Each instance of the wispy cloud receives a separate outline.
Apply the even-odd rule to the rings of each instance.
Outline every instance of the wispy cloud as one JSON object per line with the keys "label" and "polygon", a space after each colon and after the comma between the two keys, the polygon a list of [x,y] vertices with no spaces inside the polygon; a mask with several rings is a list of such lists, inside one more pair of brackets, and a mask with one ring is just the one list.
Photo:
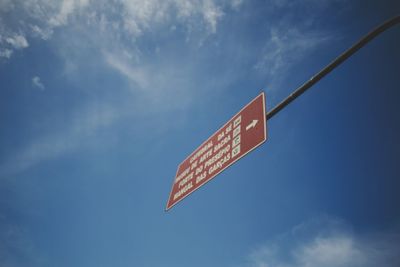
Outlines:
{"label": "wispy cloud", "polygon": [[[224,13],[223,8],[228,8],[229,0],[204,0],[200,1],[190,0],[167,0],[163,1],[153,0],[114,0],[110,1],[70,0],[55,1],[41,0],[14,1],[0,1],[0,11],[13,17],[13,14],[22,14],[17,21],[12,20],[8,21],[0,20],[0,49],[2,57],[10,58],[13,50],[25,48],[29,46],[28,38],[39,38],[43,40],[50,40],[54,32],[67,26],[79,25],[79,28],[85,28],[96,27],[96,30],[103,33],[108,32],[111,40],[116,41],[128,38],[137,38],[145,32],[153,30],[158,27],[179,23],[186,26],[190,29],[204,26],[206,34],[212,34],[216,32],[218,23]],[[241,1],[235,0],[231,7],[238,8]]]}
{"label": "wispy cloud", "polygon": [[201,11],[204,18],[206,22],[207,22],[212,33],[215,33],[217,30],[217,24],[219,19],[223,16],[223,12],[221,10],[213,1],[209,0],[203,2],[202,11]]}
{"label": "wispy cloud", "polygon": [[14,5],[12,0],[1,0],[0,3],[0,12],[6,12],[14,8]]}
{"label": "wispy cloud", "polygon": [[231,3],[232,7],[236,10],[240,8],[239,7],[243,4],[243,0],[232,0]]}
{"label": "wispy cloud", "polygon": [[144,70],[143,65],[140,69],[140,67],[134,67],[130,65],[127,61],[115,54],[106,53],[105,56],[106,61],[109,65],[111,67],[127,78],[131,81],[135,83],[136,83],[137,87],[135,88],[143,89],[147,89],[149,88],[149,84],[151,80],[149,76],[149,73]]}
{"label": "wispy cloud", "polygon": [[35,266],[39,266],[43,264],[41,254],[37,249],[33,241],[29,236],[29,232],[25,228],[13,223],[8,222],[8,218],[4,215],[0,213],[0,266],[11,267]]}
{"label": "wispy cloud", "polygon": [[[132,95],[136,99],[135,103],[139,110],[146,110],[146,113],[151,112],[170,112],[177,109],[182,109],[188,106],[196,94],[196,89],[201,84],[197,82],[199,69],[195,69],[191,66],[183,66],[179,60],[175,62],[166,60],[139,60],[138,62],[126,56],[124,52],[112,51],[114,52],[104,52],[104,57],[109,68],[115,71],[120,78],[127,81],[129,85],[127,89]],[[142,105],[147,102],[146,106]]]}
{"label": "wispy cloud", "polygon": [[11,56],[13,52],[12,50],[8,49],[2,49],[4,50],[0,50],[0,57],[7,58],[8,60]]}
{"label": "wispy cloud", "polygon": [[29,45],[26,39],[23,35],[16,34],[16,35],[9,37],[5,38],[5,42],[10,45],[14,48],[16,49],[20,49],[28,47]]}
{"label": "wispy cloud", "polygon": [[[0,176],[21,172],[41,162],[56,158],[77,148],[82,147],[84,142],[88,142],[99,130],[109,126],[115,122],[121,115],[114,107],[94,104],[81,109],[68,119],[65,120],[58,130],[49,131],[45,134],[39,135],[35,138],[26,146],[8,157],[4,162],[0,163]],[[56,129],[56,124],[52,126]]]}
{"label": "wispy cloud", "polygon": [[392,267],[399,266],[400,262],[400,232],[370,233],[358,234],[353,232],[350,226],[342,220],[324,217],[312,220],[295,227],[290,231],[269,242],[265,245],[257,249],[250,254],[247,266],[252,267],[318,267],[322,266],[327,267],[371,267],[375,266]]}
{"label": "wispy cloud", "polygon": [[89,0],[65,0],[61,1],[61,7],[60,5],[59,10],[49,21],[49,25],[55,27],[61,26],[67,24],[68,17],[76,11],[78,11],[84,8],[89,4]]}
{"label": "wispy cloud", "polygon": [[[159,61],[152,56],[143,56],[142,49],[146,51],[140,43],[153,37],[156,32],[179,34],[183,46],[190,46],[190,43],[185,43],[185,36],[202,35],[198,39],[204,40],[218,31],[218,23],[222,20],[227,9],[239,8],[241,1],[215,0],[167,0],[163,1],[153,0],[113,0],[109,1],[71,0],[54,1],[44,0],[0,1],[0,11],[17,20],[3,20],[0,16],[0,58],[9,59],[20,50],[29,47],[30,38],[49,43],[48,47],[53,48],[55,52],[65,63],[65,76],[72,79],[68,72],[77,73],[85,63],[81,59],[91,57],[89,69],[103,68],[113,69],[124,79],[129,81],[132,99],[138,106],[143,105],[136,99],[146,99],[142,101],[164,110],[185,106],[188,101],[189,88],[193,88],[191,80],[196,72],[189,66],[183,66],[174,61],[164,59]],[[65,129],[59,131],[50,126],[48,131],[27,141],[27,145],[11,154],[0,166],[1,172],[21,172],[41,162],[55,158],[79,147],[89,133],[110,125],[126,112],[124,108],[103,98],[101,111],[92,109],[90,102],[82,104],[82,113],[65,121]],[[32,86],[43,90],[46,86],[38,75],[31,79]],[[161,53],[159,47],[154,49],[154,53]],[[175,26],[175,31],[170,31]]]}
{"label": "wispy cloud", "polygon": [[326,33],[307,31],[300,31],[298,28],[284,27],[271,27],[269,39],[265,45],[263,51],[262,59],[255,65],[255,68],[268,74],[268,76],[272,77],[288,69],[306,56],[309,51],[324,42],[330,40],[331,36]]}
{"label": "wispy cloud", "polygon": [[[260,54],[260,58],[253,68],[267,78],[268,82],[267,87],[273,90],[279,88],[286,79],[282,77],[287,77],[289,72],[295,67],[300,66],[302,61],[306,60],[308,55],[320,48],[321,46],[339,38],[332,30],[320,26],[317,22],[321,21],[321,17],[328,8],[333,5],[344,0],[326,0],[322,1],[308,0],[301,1],[271,0],[271,12],[274,12],[287,14],[270,25],[269,30],[266,36],[265,44]],[[345,5],[337,5],[338,13]]]}
{"label": "wispy cloud", "polygon": [[35,25],[30,25],[31,31],[33,36],[36,37],[37,37],[43,40],[47,40],[50,39],[53,32],[52,28],[40,28],[39,26]]}
{"label": "wispy cloud", "polygon": [[35,87],[39,88],[40,90],[44,90],[45,88],[44,84],[41,82],[40,77],[36,76],[35,75],[32,79],[32,85]]}

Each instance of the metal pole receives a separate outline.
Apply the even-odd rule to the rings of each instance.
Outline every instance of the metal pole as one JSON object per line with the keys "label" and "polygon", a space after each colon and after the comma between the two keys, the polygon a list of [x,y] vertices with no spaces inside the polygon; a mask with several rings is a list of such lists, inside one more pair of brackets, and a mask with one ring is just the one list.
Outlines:
{"label": "metal pole", "polygon": [[400,23],[400,16],[397,16],[388,20],[379,26],[374,29],[362,38],[355,44],[339,56],[333,61],[309,80],[297,89],[292,93],[285,99],[277,105],[270,111],[266,115],[267,120],[271,118],[298,97],[315,84],[339,65],[342,63],[370,41],[383,32],[389,28],[399,23]]}

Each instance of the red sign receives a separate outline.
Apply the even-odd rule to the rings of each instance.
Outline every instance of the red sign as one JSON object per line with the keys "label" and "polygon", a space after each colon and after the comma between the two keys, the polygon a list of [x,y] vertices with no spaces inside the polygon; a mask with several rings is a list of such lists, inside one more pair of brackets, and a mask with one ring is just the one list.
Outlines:
{"label": "red sign", "polygon": [[264,91],[244,107],[222,127],[201,145],[179,165],[177,171],[166,207],[167,210],[220,173],[225,169],[265,141],[267,137],[266,127],[265,98]]}

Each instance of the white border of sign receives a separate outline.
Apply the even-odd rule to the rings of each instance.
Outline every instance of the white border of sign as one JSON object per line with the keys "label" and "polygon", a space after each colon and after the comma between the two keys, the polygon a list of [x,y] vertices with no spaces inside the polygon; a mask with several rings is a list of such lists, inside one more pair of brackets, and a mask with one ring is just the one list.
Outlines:
{"label": "white border of sign", "polygon": [[[263,91],[251,100],[252,101],[247,104],[238,112],[234,115],[221,127],[211,135],[188,156],[178,165],[177,170],[175,176],[173,180],[172,186],[166,205],[165,211],[169,210],[188,196],[202,187],[226,169],[243,157],[258,147],[266,141],[268,137],[267,134],[266,108],[266,97]],[[213,136],[222,129],[234,118],[244,110],[248,106],[254,102],[262,94],[263,111],[264,117],[263,115],[264,125],[264,140],[236,159],[217,172],[217,173],[209,178],[203,183],[192,191],[184,196],[176,202],[169,207],[168,208],[168,203],[171,197],[175,182],[176,176],[181,165],[189,158],[200,148]]]}

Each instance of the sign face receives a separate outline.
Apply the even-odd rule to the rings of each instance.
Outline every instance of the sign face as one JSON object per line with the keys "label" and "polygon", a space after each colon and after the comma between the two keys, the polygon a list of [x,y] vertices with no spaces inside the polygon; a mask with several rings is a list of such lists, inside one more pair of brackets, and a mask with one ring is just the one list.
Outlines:
{"label": "sign face", "polygon": [[265,98],[264,91],[244,107],[223,126],[202,144],[179,165],[177,171],[166,207],[167,211],[178,202],[213,178],[239,159],[264,142],[267,138],[266,125]]}

